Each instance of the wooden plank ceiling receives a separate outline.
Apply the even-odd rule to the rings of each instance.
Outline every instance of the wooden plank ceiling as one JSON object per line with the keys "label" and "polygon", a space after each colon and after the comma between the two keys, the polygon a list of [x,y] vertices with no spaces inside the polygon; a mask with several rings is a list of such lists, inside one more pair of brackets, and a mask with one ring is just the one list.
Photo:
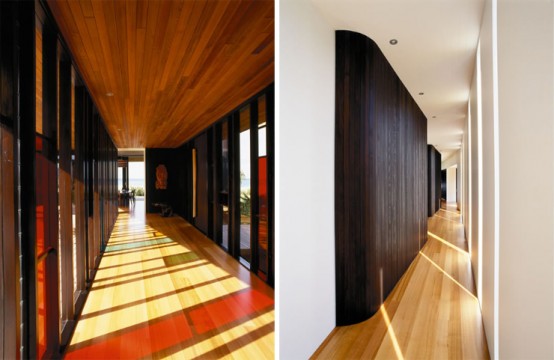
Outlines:
{"label": "wooden plank ceiling", "polygon": [[146,0],[132,1],[110,0],[47,0],[48,4],[73,55],[85,82],[90,90],[110,133],[118,148],[160,147],[177,147],[234,109],[274,81],[274,2],[265,0]]}

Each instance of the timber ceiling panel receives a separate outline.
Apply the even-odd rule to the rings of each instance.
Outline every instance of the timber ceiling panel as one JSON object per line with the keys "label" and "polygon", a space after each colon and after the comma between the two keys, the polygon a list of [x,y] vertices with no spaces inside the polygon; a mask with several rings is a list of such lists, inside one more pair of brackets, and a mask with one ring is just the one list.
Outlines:
{"label": "timber ceiling panel", "polygon": [[265,0],[147,0],[131,1],[109,0],[47,0],[48,4],[73,55],[81,73],[104,119],[112,137],[119,148],[160,147],[177,147],[273,82],[274,76],[274,2]]}

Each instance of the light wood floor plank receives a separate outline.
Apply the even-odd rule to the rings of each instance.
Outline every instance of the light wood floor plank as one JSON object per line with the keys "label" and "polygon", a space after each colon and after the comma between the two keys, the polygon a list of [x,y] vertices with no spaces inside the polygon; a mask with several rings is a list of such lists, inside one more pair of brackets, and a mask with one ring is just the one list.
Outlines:
{"label": "light wood floor plank", "polygon": [[109,241],[71,342],[65,354],[67,359],[172,358],[176,359],[217,358],[231,358],[274,359],[274,297],[273,290],[188,223],[179,217],[163,218],[156,214],[144,215],[142,205],[138,200],[136,208],[129,212],[120,212],[115,228]]}
{"label": "light wood floor plank", "polygon": [[358,324],[335,328],[314,354],[311,359],[476,359],[489,359],[489,355],[473,278],[467,244],[465,240],[463,226],[460,221],[460,213],[453,208],[439,210],[436,215],[429,219],[429,239],[416,258],[386,300],[380,311],[368,320]]}

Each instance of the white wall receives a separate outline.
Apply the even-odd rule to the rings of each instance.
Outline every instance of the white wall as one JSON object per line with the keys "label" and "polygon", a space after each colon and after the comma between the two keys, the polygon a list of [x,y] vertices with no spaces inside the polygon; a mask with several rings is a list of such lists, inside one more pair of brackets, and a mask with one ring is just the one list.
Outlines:
{"label": "white wall", "polygon": [[487,0],[485,5],[480,36],[481,90],[481,118],[482,156],[481,160],[482,188],[481,192],[482,204],[481,240],[482,268],[482,289],[481,300],[483,320],[490,352],[493,357],[495,353],[494,343],[495,329],[495,265],[498,260],[495,254],[495,168],[494,126],[495,116],[495,106],[494,87],[495,73],[493,59],[494,42],[493,35],[493,5],[491,0]]}
{"label": "white wall", "polygon": [[456,202],[459,209],[463,208],[461,206],[463,194],[463,181],[462,174],[463,170],[462,153],[462,149],[455,152],[446,159],[442,161],[441,166],[442,170],[450,168],[454,166],[456,167],[457,171],[450,170],[450,172],[447,171],[447,202]]}
{"label": "white wall", "polygon": [[452,166],[459,165],[461,160],[461,152],[462,151],[458,150],[453,153],[447,158],[441,161],[441,169],[443,170],[448,168]]}
{"label": "white wall", "polygon": [[470,94],[469,115],[463,146],[468,148],[463,158],[471,171],[467,176],[470,193],[465,200],[469,216],[468,240],[471,245],[472,261],[489,349],[492,358],[554,359],[554,201],[554,106],[554,6],[552,1],[499,1],[487,0],[483,17],[480,39],[481,48],[476,60],[476,69]]}
{"label": "white wall", "polygon": [[279,340],[277,347],[281,359],[307,359],[318,347],[335,326],[334,179],[334,125],[335,33],[308,0],[282,0],[280,4],[279,75],[277,86],[279,93],[279,117],[277,123],[277,237],[277,321]]}
{"label": "white wall", "polygon": [[456,201],[457,189],[457,166],[455,165],[448,168],[447,167],[447,172],[446,187],[447,185],[446,194],[446,199],[447,203],[455,203]]}
{"label": "white wall", "polygon": [[467,134],[469,134],[468,139],[469,155],[468,166],[469,172],[468,176],[469,180],[468,210],[470,229],[465,233],[469,235],[468,242],[470,249],[472,268],[478,296],[482,308],[482,250],[481,231],[482,225],[481,196],[482,188],[480,180],[481,167],[481,160],[479,156],[481,146],[480,135],[480,120],[481,116],[480,101],[481,97],[480,90],[480,53],[478,50],[476,61],[474,74],[469,99],[470,104],[469,109]]}
{"label": "white wall", "polygon": [[471,226],[471,212],[470,195],[472,190],[470,183],[470,176],[469,176],[471,167],[470,152],[471,142],[470,144],[469,128],[471,109],[468,102],[468,116],[466,116],[464,127],[464,131],[462,143],[462,169],[461,173],[462,179],[462,188],[463,186],[461,205],[462,220],[464,227],[464,231],[466,239],[470,250],[473,246],[470,232]]}
{"label": "white wall", "polygon": [[552,1],[498,1],[498,78],[500,211],[499,216],[500,231],[499,294],[499,358],[554,359],[554,294],[552,285],[554,281],[554,205],[551,200],[554,195],[554,113],[553,109],[554,93],[554,50],[553,43],[554,21]]}

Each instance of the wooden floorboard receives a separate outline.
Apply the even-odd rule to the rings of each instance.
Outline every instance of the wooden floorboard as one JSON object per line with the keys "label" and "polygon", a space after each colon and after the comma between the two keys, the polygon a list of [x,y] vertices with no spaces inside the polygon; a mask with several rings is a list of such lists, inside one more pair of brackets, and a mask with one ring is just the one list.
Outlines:
{"label": "wooden floorboard", "polygon": [[455,206],[448,206],[436,213],[429,221],[429,239],[409,268],[386,300],[380,311],[371,318],[359,324],[335,328],[314,354],[311,359],[484,359],[489,359],[489,354],[470,264],[467,244],[465,240],[463,226],[460,221],[460,215]]}
{"label": "wooden floorboard", "polygon": [[180,217],[163,218],[156,214],[144,215],[144,204],[139,201],[129,211],[120,213],[72,339],[65,354],[68,359],[172,358],[179,359],[215,358],[254,359],[272,359],[274,355],[274,295],[272,289]]}

